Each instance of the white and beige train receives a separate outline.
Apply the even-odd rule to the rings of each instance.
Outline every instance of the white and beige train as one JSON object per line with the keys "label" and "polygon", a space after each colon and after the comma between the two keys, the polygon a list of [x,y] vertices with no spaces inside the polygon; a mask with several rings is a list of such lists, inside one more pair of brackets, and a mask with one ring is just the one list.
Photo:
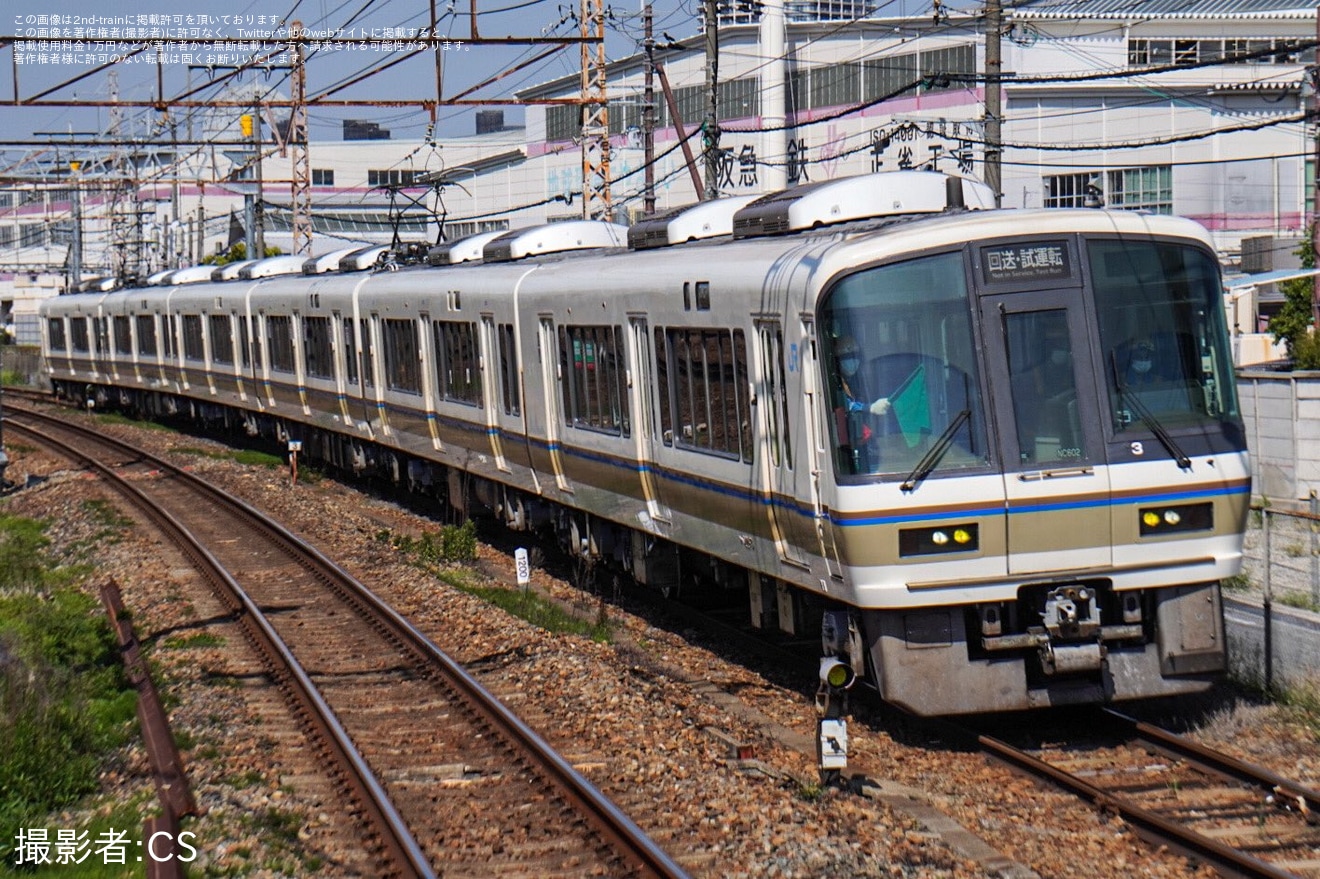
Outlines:
{"label": "white and beige train", "polygon": [[239,278],[56,297],[44,307],[44,354],[56,390],[151,415],[189,416],[303,444],[302,451],[346,471],[375,472],[519,528],[553,528],[570,551],[662,590],[744,596],[754,626],[814,637],[889,701],[919,714],[954,714],[1151,697],[1206,689],[1226,667],[1219,580],[1238,572],[1251,484],[1214,251],[1204,229],[1185,219],[1111,210],[995,210],[982,184],[915,170],[807,185],[761,198],[710,202],[629,228],[584,222],[556,224],[435,248],[425,266],[265,277],[259,262]]}

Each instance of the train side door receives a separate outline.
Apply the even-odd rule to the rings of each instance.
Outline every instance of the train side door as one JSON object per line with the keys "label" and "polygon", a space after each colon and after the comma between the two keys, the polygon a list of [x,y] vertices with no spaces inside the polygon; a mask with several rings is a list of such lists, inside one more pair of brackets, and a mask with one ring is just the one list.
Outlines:
{"label": "train side door", "polygon": [[541,360],[545,415],[545,433],[551,466],[558,488],[562,491],[573,491],[565,471],[561,444],[563,431],[562,382],[566,379],[562,376],[559,347],[553,315],[540,315],[538,326],[538,348]]}
{"label": "train side door", "polygon": [[[654,405],[655,377],[653,367],[652,341],[646,316],[631,315],[629,319],[631,339],[630,350],[633,358],[628,383],[631,396],[630,405],[634,418],[635,457],[643,495],[647,506],[647,513],[651,520],[666,523],[670,522],[670,511],[661,500],[658,483],[654,475],[656,423]],[[659,393],[668,393],[668,387],[660,387]]]}
{"label": "train side door", "polygon": [[1111,563],[1110,510],[1111,489],[1101,426],[1100,390],[1090,366],[1090,333],[1077,289],[984,296],[980,302],[995,411],[1004,462],[1009,574],[1024,574],[1079,570]]}
{"label": "train side door", "polygon": [[806,482],[796,471],[794,453],[794,437],[789,416],[786,356],[782,325],[777,321],[758,321],[756,325],[759,366],[758,372],[756,416],[764,441],[758,450],[766,452],[760,465],[763,481],[761,501],[769,517],[772,537],[781,561],[804,568],[810,565],[809,551],[817,546],[814,523],[808,521],[809,512],[797,499],[805,496],[802,487]]}

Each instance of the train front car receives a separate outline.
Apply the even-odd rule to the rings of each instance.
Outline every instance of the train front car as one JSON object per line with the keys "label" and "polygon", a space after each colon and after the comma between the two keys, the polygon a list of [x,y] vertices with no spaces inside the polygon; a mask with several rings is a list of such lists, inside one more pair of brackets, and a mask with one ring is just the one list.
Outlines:
{"label": "train front car", "polygon": [[1226,666],[1219,580],[1238,572],[1250,485],[1244,433],[1237,406],[1217,261],[1203,229],[1185,220],[1103,211],[1005,212],[939,218],[840,246],[828,259],[818,302],[819,362],[830,396],[834,483],[828,490],[833,541],[855,634],[826,647],[875,681],[884,699],[920,714],[954,714],[1162,696],[1206,689]]}

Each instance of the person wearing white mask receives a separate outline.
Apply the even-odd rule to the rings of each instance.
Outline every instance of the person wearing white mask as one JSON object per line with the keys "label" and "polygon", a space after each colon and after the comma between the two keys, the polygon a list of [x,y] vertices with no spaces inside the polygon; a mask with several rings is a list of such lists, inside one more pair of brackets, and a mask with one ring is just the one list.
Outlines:
{"label": "person wearing white mask", "polygon": [[869,468],[863,451],[875,432],[867,420],[867,415],[882,416],[891,410],[890,400],[882,396],[873,400],[866,386],[866,377],[862,368],[862,353],[854,337],[845,335],[839,338],[834,353],[838,367],[835,377],[834,409],[841,464],[845,471],[862,472]]}
{"label": "person wearing white mask", "polygon": [[1161,381],[1161,377],[1154,367],[1156,350],[1152,341],[1147,338],[1142,338],[1134,342],[1130,348],[1128,365],[1124,376],[1127,387],[1136,390],[1151,386]]}

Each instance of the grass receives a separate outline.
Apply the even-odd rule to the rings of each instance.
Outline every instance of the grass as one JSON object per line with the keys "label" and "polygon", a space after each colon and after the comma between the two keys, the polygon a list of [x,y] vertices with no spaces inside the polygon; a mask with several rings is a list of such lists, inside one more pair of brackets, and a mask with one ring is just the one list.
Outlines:
{"label": "grass", "polygon": [[1278,596],[1277,602],[1286,606],[1314,612],[1320,612],[1320,603],[1316,602],[1309,592],[1299,591],[1286,591]]}
{"label": "grass", "polygon": [[68,549],[68,555],[73,558],[84,559],[95,558],[96,554],[103,545],[118,543],[122,538],[122,531],[135,525],[134,520],[125,516],[109,501],[96,499],[84,501],[81,506],[90,519],[103,527],[91,536],[71,543]]}
{"label": "grass", "polygon": [[1244,573],[1240,573],[1224,579],[1221,582],[1222,589],[1228,592],[1244,592],[1249,590],[1252,584],[1249,576]]}
{"label": "grass", "polygon": [[185,636],[172,636],[164,640],[161,646],[168,649],[183,649],[217,647],[223,646],[226,642],[224,637],[207,632],[198,632]]}
{"label": "grass", "polygon": [[[95,600],[67,582],[67,570],[57,569],[49,554],[43,523],[11,516],[0,519],[0,655],[6,659],[0,666],[0,861],[5,869],[13,865],[19,829],[51,827],[50,812],[68,808],[100,788],[99,776],[108,759],[135,731],[136,695],[126,682],[113,635]],[[136,815],[128,827],[137,840],[141,817]]]}
{"label": "grass", "polygon": [[153,421],[135,419],[115,412],[102,412],[95,415],[96,420],[101,424],[116,425],[129,425],[140,428],[170,433],[179,433],[175,428]]}
{"label": "grass", "polygon": [[1320,742],[1320,683],[1295,687],[1282,691],[1278,699],[1292,719],[1309,729],[1315,738]]}
{"label": "grass", "polygon": [[438,534],[426,533],[419,538],[394,534],[387,529],[377,532],[376,539],[393,547],[411,558],[414,563],[454,588],[477,597],[548,632],[581,635],[603,643],[611,642],[611,634],[607,619],[601,614],[590,620],[578,616],[532,591],[485,585],[471,571],[456,565],[476,558],[476,525],[470,520],[459,526],[445,525]]}
{"label": "grass", "polygon": [[273,469],[284,468],[287,464],[281,456],[254,450],[239,450],[233,454],[233,459],[238,463],[253,466],[262,466]]}

